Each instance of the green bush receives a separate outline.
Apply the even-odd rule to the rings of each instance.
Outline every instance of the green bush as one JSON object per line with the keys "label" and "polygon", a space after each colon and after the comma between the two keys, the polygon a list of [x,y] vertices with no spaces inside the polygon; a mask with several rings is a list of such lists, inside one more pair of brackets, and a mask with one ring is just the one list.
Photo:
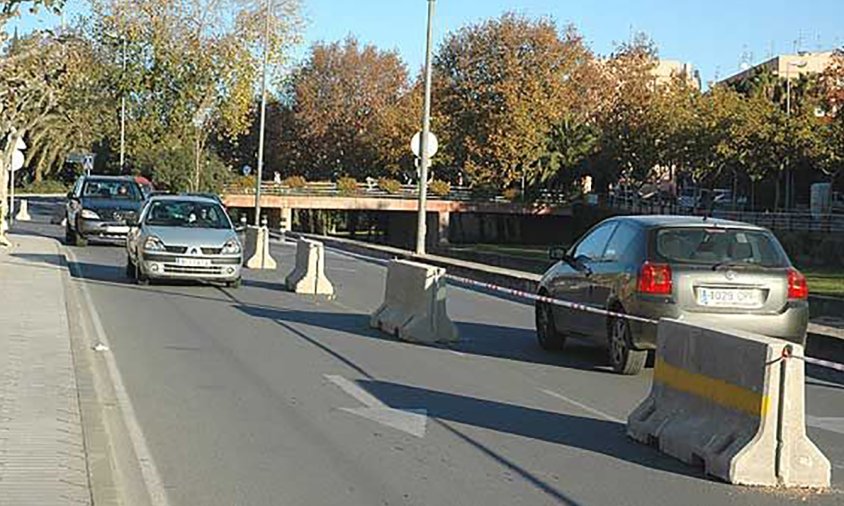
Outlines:
{"label": "green bush", "polygon": [[238,176],[229,183],[229,187],[234,191],[246,193],[254,193],[255,190],[256,180],[255,176]]}
{"label": "green bush", "polygon": [[292,189],[301,189],[305,188],[307,184],[307,180],[302,176],[297,175],[288,177],[282,181],[282,184]]}
{"label": "green bush", "polygon": [[390,178],[385,178],[383,177],[378,179],[378,187],[383,191],[390,194],[397,194],[401,192],[402,188],[401,183],[397,180]]}
{"label": "green bush", "polygon": [[36,182],[32,182],[17,190],[19,193],[32,194],[64,194],[68,192],[69,188],[63,182],[55,180],[43,180]]}
{"label": "green bush", "polygon": [[358,190],[358,184],[356,179],[351,177],[341,177],[337,182],[337,186],[338,192],[342,195],[346,196],[355,195]]}
{"label": "green bush", "polygon": [[450,183],[440,180],[432,180],[428,187],[431,193],[437,196],[444,197],[449,195],[451,191],[451,187]]}
{"label": "green bush", "polygon": [[503,191],[502,195],[504,199],[511,202],[515,201],[519,198],[521,194],[520,190],[514,188],[510,188]]}

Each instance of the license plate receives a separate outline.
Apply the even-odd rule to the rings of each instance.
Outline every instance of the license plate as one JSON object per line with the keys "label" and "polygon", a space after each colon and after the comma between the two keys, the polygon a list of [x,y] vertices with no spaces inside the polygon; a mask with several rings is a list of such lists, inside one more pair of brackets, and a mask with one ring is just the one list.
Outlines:
{"label": "license plate", "polygon": [[189,267],[211,267],[211,259],[193,258],[186,258],[180,257],[175,260],[178,265]]}
{"label": "license plate", "polygon": [[758,289],[722,289],[698,288],[697,295],[697,301],[699,305],[710,307],[728,307],[751,308],[757,308],[763,306],[762,295]]}
{"label": "license plate", "polygon": [[122,234],[128,234],[129,230],[129,226],[106,226],[104,231],[108,234],[113,234],[117,235]]}

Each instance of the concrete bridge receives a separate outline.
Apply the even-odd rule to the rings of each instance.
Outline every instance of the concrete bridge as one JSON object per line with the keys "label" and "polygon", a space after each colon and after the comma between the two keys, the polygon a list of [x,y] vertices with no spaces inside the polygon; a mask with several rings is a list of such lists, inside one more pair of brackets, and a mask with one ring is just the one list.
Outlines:
{"label": "concrete bridge", "polygon": [[[415,232],[415,214],[418,208],[415,192],[406,191],[396,196],[382,191],[361,189],[356,195],[344,195],[332,189],[323,191],[311,189],[294,190],[268,184],[265,191],[262,187],[261,206],[271,228],[290,230],[293,210],[317,210],[358,211],[372,213],[386,213],[386,232],[393,238],[399,238],[411,231]],[[446,197],[431,196],[427,204],[429,243],[444,243],[448,241],[455,218],[459,221],[458,228],[484,228],[482,221],[484,216],[497,217],[570,217],[573,213],[572,205],[559,203],[528,203],[508,202],[501,199],[471,200],[467,192],[456,192]],[[222,198],[227,207],[250,213],[255,205],[255,194],[227,191]]]}

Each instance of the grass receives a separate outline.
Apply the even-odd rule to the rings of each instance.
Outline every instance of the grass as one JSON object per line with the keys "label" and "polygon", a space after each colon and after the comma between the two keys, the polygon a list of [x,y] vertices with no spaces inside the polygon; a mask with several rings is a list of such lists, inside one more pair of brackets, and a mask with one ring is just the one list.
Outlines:
{"label": "grass", "polygon": [[810,294],[844,297],[844,270],[819,270],[807,269],[802,271],[806,277],[809,285]]}
{"label": "grass", "polygon": [[549,246],[519,245],[481,244],[454,244],[451,249],[464,251],[499,255],[526,259],[543,261],[548,260],[548,256]]}

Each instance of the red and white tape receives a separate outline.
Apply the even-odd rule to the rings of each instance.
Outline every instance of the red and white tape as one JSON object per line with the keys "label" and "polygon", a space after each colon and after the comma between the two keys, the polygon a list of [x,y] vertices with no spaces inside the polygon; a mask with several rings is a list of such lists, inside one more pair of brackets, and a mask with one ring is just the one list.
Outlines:
{"label": "red and white tape", "polygon": [[624,313],[620,313],[596,308],[591,306],[553,298],[532,293],[499,286],[494,284],[482,282],[452,275],[446,273],[446,278],[459,283],[482,288],[507,294],[513,296],[563,307],[574,310],[587,312],[595,314],[645,323],[652,324],[658,324],[658,321]]}

